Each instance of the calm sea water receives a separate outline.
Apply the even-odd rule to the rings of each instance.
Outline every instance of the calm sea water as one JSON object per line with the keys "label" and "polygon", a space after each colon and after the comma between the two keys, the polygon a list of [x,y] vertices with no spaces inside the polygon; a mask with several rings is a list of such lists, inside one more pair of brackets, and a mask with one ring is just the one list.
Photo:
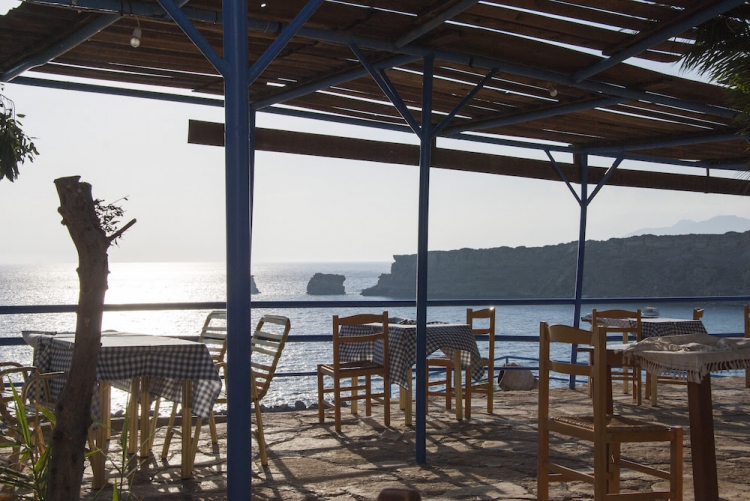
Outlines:
{"label": "calm sea water", "polygon": [[[226,275],[223,263],[112,263],[106,302],[110,304],[225,301]],[[390,262],[369,263],[260,263],[253,266],[253,273],[260,293],[252,298],[261,301],[326,300],[375,300],[389,298],[361,297],[360,292],[376,283],[380,274],[390,272]],[[35,305],[76,304],[78,294],[78,278],[73,264],[48,265],[0,265],[0,305]],[[208,311],[160,311],[156,312],[105,312],[102,328],[158,335],[197,335]],[[573,306],[502,306],[497,308],[497,335],[538,335],[539,321],[570,324],[573,319]],[[742,306],[721,304],[695,305],[658,305],[663,317],[690,318],[694,306],[705,307],[704,323],[710,333],[740,333],[743,329]],[[332,314],[347,315],[369,311],[365,309],[342,308],[334,309],[254,310],[253,326],[262,313],[283,314],[291,319],[293,335],[330,334]],[[22,330],[74,331],[75,314],[41,314],[37,315],[0,315],[0,337],[19,336]],[[331,343],[287,343],[276,372],[293,372],[314,371],[316,364],[331,360]],[[292,404],[298,400],[308,404],[318,400],[314,377],[275,378],[264,404],[269,405]],[[306,285],[315,272],[344,274],[345,296],[307,296]],[[500,343],[496,344],[496,356],[538,357],[538,343]],[[465,322],[465,307],[429,308],[428,321]],[[32,353],[28,346],[5,347],[2,359],[31,363]],[[389,315],[416,318],[414,308],[389,308]],[[115,397],[114,409],[124,403],[124,396]],[[480,342],[480,351],[486,355],[487,344]],[[626,306],[644,308],[645,304]],[[616,306],[601,304],[598,308]]]}

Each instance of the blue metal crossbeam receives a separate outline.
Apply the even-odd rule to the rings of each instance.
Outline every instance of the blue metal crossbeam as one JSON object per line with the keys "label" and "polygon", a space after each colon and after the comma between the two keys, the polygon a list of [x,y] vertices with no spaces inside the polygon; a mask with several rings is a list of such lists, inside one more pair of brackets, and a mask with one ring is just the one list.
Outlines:
{"label": "blue metal crossbeam", "polygon": [[399,95],[382,70],[376,70],[356,45],[350,45],[351,49],[364,67],[391,102],[404,119],[409,125],[416,135],[420,135],[421,131],[420,127],[407,107]]}
{"label": "blue metal crossbeam", "polygon": [[476,4],[480,0],[464,0],[431,19],[400,38],[395,42],[395,46],[400,48],[410,43],[416,39],[441,25],[446,21],[452,18]]}
{"label": "blue metal crossbeam", "polygon": [[435,137],[445,128],[461,109],[467,105],[473,98],[494,76],[497,72],[497,69],[492,69],[458,104],[432,131],[432,136]]}
{"label": "blue metal crossbeam", "polygon": [[310,0],[288,25],[284,29],[280,34],[248,71],[248,80],[251,85],[258,77],[276,57],[279,53],[286,45],[297,33],[308,19],[312,16],[324,0]]}
{"label": "blue metal crossbeam", "polygon": [[158,0],[159,5],[163,8],[178,25],[188,37],[220,74],[226,76],[228,69],[228,65],[206,40],[200,32],[195,27],[189,19],[172,0]]}
{"label": "blue metal crossbeam", "polygon": [[[369,74],[368,70],[362,67],[355,70],[307,84],[273,96],[269,98],[257,101],[253,105],[254,109],[260,110],[275,104],[279,104],[289,100],[309,94],[313,92],[352,81],[365,76]],[[404,65],[421,59],[421,57],[405,55],[401,55],[387,60],[372,64],[373,69],[380,70]]]}
{"label": "blue metal crossbeam", "polygon": [[605,97],[591,100],[580,101],[572,103],[560,104],[543,108],[528,112],[514,114],[494,119],[480,120],[476,120],[469,123],[447,129],[445,135],[451,135],[462,132],[475,131],[497,127],[506,126],[546,118],[618,104],[629,101],[625,98],[617,98]]}
{"label": "blue metal crossbeam", "polygon": [[715,3],[711,2],[707,7],[677,22],[667,21],[665,26],[637,43],[618,52],[607,58],[603,59],[597,63],[574,74],[573,79],[578,82],[597,74],[631,57],[639,54],[658,44],[678,35],[733,8],[745,3],[745,0],[726,0]]}
{"label": "blue metal crossbeam", "polygon": [[623,152],[629,151],[680,146],[692,145],[716,142],[729,141],[741,139],[750,139],[750,134],[726,133],[711,133],[707,134],[684,137],[670,137],[647,142],[615,145],[583,147],[589,154],[613,153],[618,155]]}

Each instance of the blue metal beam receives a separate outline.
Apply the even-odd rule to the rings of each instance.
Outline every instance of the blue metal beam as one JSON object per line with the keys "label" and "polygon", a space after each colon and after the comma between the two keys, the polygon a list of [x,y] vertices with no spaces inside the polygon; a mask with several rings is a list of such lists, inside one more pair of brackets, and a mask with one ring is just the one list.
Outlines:
{"label": "blue metal beam", "polygon": [[456,106],[434,129],[432,133],[433,137],[437,137],[440,133],[463,107],[464,108],[473,98],[494,76],[497,72],[497,69],[492,69]]}
{"label": "blue metal beam", "polygon": [[404,119],[409,125],[415,134],[420,135],[420,127],[414,118],[411,112],[400,97],[387,77],[383,72],[375,69],[361,51],[354,44],[349,47],[376,83],[381,89]]}
{"label": "blue metal beam", "polygon": [[573,79],[578,82],[589,78],[633,56],[637,55],[658,44],[682,33],[689,29],[713,18],[735,7],[745,3],[745,0],[726,0],[710,4],[705,8],[676,22],[669,20],[662,22],[665,26],[637,43],[618,52],[607,58],[603,59],[597,63],[574,74]]}
{"label": "blue metal beam", "polygon": [[465,0],[455,5],[439,15],[431,19],[400,38],[395,42],[395,46],[399,48],[410,43],[416,39],[441,25],[446,21],[449,20],[476,4],[480,0]]}
{"label": "blue metal beam", "polygon": [[[578,82],[570,75],[486,57],[473,56],[466,53],[442,50],[410,44],[399,48],[393,43],[319,29],[302,27],[298,32],[297,36],[314,40],[346,45],[350,45],[387,52],[407,54],[421,58],[431,54],[438,60],[489,70],[496,69],[502,72],[542,80],[591,92],[621,97],[631,101],[644,101],[726,118],[734,118],[736,111],[725,108],[693,102],[656,93],[629,89],[613,84],[603,82],[586,80]],[[37,3],[75,8],[85,7],[89,9],[110,12],[115,5],[117,12],[122,9],[120,0],[26,0]],[[285,24],[259,19],[248,19],[248,29],[261,32],[281,32]],[[185,9],[186,16],[193,20],[217,23],[216,13],[195,9]],[[128,2],[129,10],[139,15],[143,12],[154,12],[153,7],[137,2]]]}
{"label": "blue metal beam", "polygon": [[250,177],[251,166],[250,149],[253,145],[249,140],[253,133],[251,126],[248,87],[247,1],[243,0],[223,0],[225,71],[225,150],[227,285],[227,347],[228,379],[241,383],[232,387],[227,410],[227,434],[230,438],[227,447],[227,499],[251,499],[252,450],[251,445],[251,393],[246,383],[251,380],[251,328],[249,320],[251,316],[251,194]]}
{"label": "blue metal beam", "polygon": [[[257,101],[253,103],[253,107],[258,110],[299,97],[324,89],[361,78],[369,74],[368,69],[361,67],[354,70],[304,85],[275,95],[269,98]],[[401,55],[387,60],[372,64],[373,69],[380,70],[395,67],[411,63],[420,59],[420,57]]]}
{"label": "blue metal beam", "polygon": [[690,145],[746,139],[750,138],[750,134],[726,133],[713,133],[684,137],[669,137],[646,142],[603,146],[598,146],[584,147],[585,151],[595,155],[604,153],[619,154],[628,151]]}
{"label": "blue metal beam", "polygon": [[309,1],[266,50],[263,54],[248,71],[248,80],[251,85],[258,77],[276,57],[279,53],[296,34],[315,12],[324,0],[309,0]]}
{"label": "blue metal beam", "polygon": [[[432,140],[431,128],[434,57],[424,57],[422,100],[422,117],[420,140],[420,167],[418,223],[418,242],[416,288],[416,395],[415,423],[416,431],[415,443],[416,463],[421,464],[426,463],[426,373],[426,333],[427,311],[428,259],[429,199]],[[458,366],[455,370],[461,370]]]}
{"label": "blue metal beam", "polygon": [[627,99],[606,97],[595,99],[555,105],[528,112],[518,113],[498,118],[483,120],[474,120],[468,123],[445,130],[445,135],[451,135],[464,132],[473,131],[505,126],[577,112],[623,103],[628,101]]}
{"label": "blue metal beam", "polygon": [[21,61],[0,75],[0,82],[9,82],[22,73],[30,69],[47,63],[57,57],[69,51],[117,21],[122,17],[117,14],[106,14],[100,16],[51,48],[40,53],[31,56]]}
{"label": "blue metal beam", "polygon": [[158,0],[159,5],[163,8],[178,25],[193,43],[209,61],[219,73],[225,76],[229,70],[226,60],[224,61],[196,28],[189,19],[172,0]]}
{"label": "blue metal beam", "polygon": [[[583,279],[585,256],[585,246],[587,219],[588,197],[588,159],[586,155],[581,155],[578,162],[581,172],[581,191],[579,199],[580,212],[578,249],[577,256],[574,313],[573,325],[577,328],[580,324],[583,284]],[[571,363],[577,363],[577,345],[572,345],[571,350]],[[575,385],[575,376],[570,376],[569,388],[574,389]]]}

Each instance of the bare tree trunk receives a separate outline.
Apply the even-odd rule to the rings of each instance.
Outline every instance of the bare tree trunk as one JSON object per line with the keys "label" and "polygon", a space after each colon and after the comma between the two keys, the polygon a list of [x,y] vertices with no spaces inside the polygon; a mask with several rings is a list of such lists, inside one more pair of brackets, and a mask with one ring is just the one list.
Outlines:
{"label": "bare tree trunk", "polygon": [[113,238],[107,236],[101,224],[92,195],[91,184],[79,182],[79,175],[54,180],[60,201],[59,213],[63,216],[62,224],[66,226],[75,245],[79,256],[78,270],[80,287],[75,340],[71,369],[64,389],[56,405],[56,424],[52,439],[52,452],[47,499],[57,501],[78,499],[84,470],[85,447],[89,425],[93,424],[90,412],[100,346],[104,298],[107,289],[108,263],[107,250]]}

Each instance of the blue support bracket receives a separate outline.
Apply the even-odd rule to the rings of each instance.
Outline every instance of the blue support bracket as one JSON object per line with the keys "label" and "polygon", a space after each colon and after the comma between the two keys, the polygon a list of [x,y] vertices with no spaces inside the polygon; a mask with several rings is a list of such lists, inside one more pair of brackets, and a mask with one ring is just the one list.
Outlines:
{"label": "blue support bracket", "polygon": [[228,65],[206,40],[189,19],[172,0],[158,0],[160,5],[178,25],[193,43],[201,52],[221,75],[226,76],[228,69]]}
{"label": "blue support bracket", "polygon": [[356,45],[350,44],[350,48],[362,64],[394,106],[408,124],[415,134],[421,136],[420,126],[416,121],[410,111],[402,100],[389,80],[382,70],[377,71]]}
{"label": "blue support bracket", "polygon": [[276,57],[279,53],[286,45],[299,31],[307,20],[313,15],[324,0],[310,0],[300,11],[295,17],[284,29],[281,33],[252,66],[248,71],[248,80],[251,85],[258,77]]}
{"label": "blue support bracket", "polygon": [[461,109],[467,105],[473,98],[494,76],[499,71],[493,68],[458,104],[433,130],[432,135],[434,138],[442,131]]}
{"label": "blue support bracket", "polygon": [[589,205],[596,195],[607,182],[611,176],[615,173],[620,164],[623,160],[623,156],[619,156],[615,161],[609,169],[605,173],[605,174],[599,182],[596,187],[588,198],[586,203]]}
{"label": "blue support bracket", "polygon": [[561,169],[549,150],[544,150],[550,160],[553,166],[574,197],[580,206],[581,200],[578,195],[573,188],[567,177]]}

